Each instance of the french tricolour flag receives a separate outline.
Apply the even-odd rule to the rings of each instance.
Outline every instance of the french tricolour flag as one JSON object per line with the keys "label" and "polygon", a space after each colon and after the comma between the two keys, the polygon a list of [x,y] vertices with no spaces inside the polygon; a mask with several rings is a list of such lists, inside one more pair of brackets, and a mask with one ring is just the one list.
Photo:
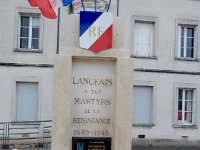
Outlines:
{"label": "french tricolour flag", "polygon": [[69,4],[74,0],[28,0],[31,6],[34,7],[39,7],[40,11],[41,11],[42,15],[48,18],[53,19],[57,18],[58,10],[59,7],[67,6]]}
{"label": "french tricolour flag", "polygon": [[112,31],[113,21],[113,17],[111,12],[97,12],[81,11],[80,14],[80,47],[83,48],[93,51],[95,53],[111,48],[112,48]]}

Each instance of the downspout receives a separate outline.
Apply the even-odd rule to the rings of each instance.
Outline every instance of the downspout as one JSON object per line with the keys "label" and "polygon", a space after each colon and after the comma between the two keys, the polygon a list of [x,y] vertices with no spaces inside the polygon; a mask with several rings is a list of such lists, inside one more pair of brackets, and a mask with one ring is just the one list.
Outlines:
{"label": "downspout", "polygon": [[59,54],[59,35],[60,21],[60,7],[58,10],[58,14],[57,27],[57,45],[56,54]]}
{"label": "downspout", "polygon": [[117,0],[117,17],[119,17],[119,0]]}

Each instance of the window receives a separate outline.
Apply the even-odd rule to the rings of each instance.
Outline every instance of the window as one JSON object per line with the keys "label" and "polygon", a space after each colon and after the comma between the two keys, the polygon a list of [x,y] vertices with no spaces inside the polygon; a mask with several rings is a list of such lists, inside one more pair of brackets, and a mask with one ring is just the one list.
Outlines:
{"label": "window", "polygon": [[154,25],[153,23],[143,22],[137,22],[135,23],[134,36],[134,56],[141,56],[148,57],[153,55],[154,39]]}
{"label": "window", "polygon": [[198,61],[199,56],[198,49],[198,43],[199,39],[198,34],[198,29],[199,21],[197,20],[181,19],[177,19],[176,22],[176,46],[175,51],[176,49],[175,55],[175,59],[180,60],[185,60]]}
{"label": "window", "polygon": [[194,93],[194,89],[186,89],[178,88],[177,91],[177,124],[180,125],[194,125],[195,121],[194,117],[195,107]]}
{"label": "window", "polygon": [[43,32],[44,22],[43,24],[44,19],[41,14],[40,10],[37,8],[33,8],[17,7],[16,9],[15,20],[16,24],[15,28],[14,41],[14,52],[23,52],[38,53],[42,53],[43,47]]}
{"label": "window", "polygon": [[152,97],[153,87],[149,86],[134,86],[133,91],[134,89],[133,106],[133,124],[150,125],[152,124]]}
{"label": "window", "polygon": [[36,15],[36,16],[25,15],[21,14],[20,17],[20,27],[19,32],[18,47],[19,49],[23,49],[38,50],[39,48],[40,30],[40,17]]}
{"label": "window", "polygon": [[16,85],[16,121],[37,121],[38,119],[38,83],[36,82],[17,82]]}
{"label": "window", "polygon": [[132,16],[132,21],[133,19],[132,26],[132,46],[130,54],[131,52],[131,57],[142,58],[151,58],[156,59],[157,50],[158,32],[158,19],[157,17],[145,16]]}
{"label": "window", "polygon": [[194,34],[195,28],[193,27],[189,27],[181,25],[179,25],[179,40],[178,44],[179,42],[178,49],[179,57],[182,58],[194,58],[194,44],[195,40],[194,39]]}

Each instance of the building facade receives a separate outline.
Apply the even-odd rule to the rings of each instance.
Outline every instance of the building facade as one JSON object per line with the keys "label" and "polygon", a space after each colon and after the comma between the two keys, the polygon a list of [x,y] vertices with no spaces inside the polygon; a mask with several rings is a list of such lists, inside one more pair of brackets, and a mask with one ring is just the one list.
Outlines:
{"label": "building facade", "polygon": [[127,43],[126,45],[130,51],[130,55],[134,60],[134,76],[135,74],[133,93],[133,138],[144,137],[150,139],[179,139],[198,140],[199,124],[199,73],[199,19],[198,10],[199,2],[187,0],[168,1],[156,0],[150,2],[143,0],[137,1],[127,2],[120,3],[119,16],[126,18],[125,25]]}
{"label": "building facade", "polygon": [[[200,61],[200,35],[200,9],[199,11],[200,2],[196,0],[135,0],[118,0],[111,3],[110,11],[113,11],[115,17],[119,17],[124,18],[125,39],[124,48],[134,61],[133,104],[133,120],[132,135],[133,139],[143,138],[148,139],[163,139],[197,141],[200,139],[200,130],[199,126],[200,122]],[[58,53],[62,53],[66,47],[64,39],[68,39],[68,44],[70,40],[69,35],[65,34],[67,21],[65,16],[72,15],[74,7],[74,13],[78,12],[73,5],[69,8],[61,8],[60,23],[60,27],[59,46],[57,39],[57,34],[58,19],[50,20],[43,17],[37,8],[31,8],[26,0],[0,0],[0,18],[1,22],[0,27],[0,90],[0,122],[33,121],[52,120],[53,82],[53,62],[54,56]],[[70,47],[77,43],[71,43]]]}
{"label": "building facade", "polygon": [[[53,77],[52,73],[53,69],[53,58],[56,53],[56,36],[48,36],[51,35],[56,35],[57,31],[55,27],[57,23],[56,21],[46,20],[42,17],[39,10],[30,8],[26,0],[15,1],[11,0],[4,0],[0,2],[1,7],[0,9],[2,13],[0,16],[1,24],[0,37],[1,41],[0,48],[1,53],[0,56],[1,83],[0,87],[1,107],[0,105],[1,113],[1,122],[19,121],[34,120],[32,121],[51,119],[52,113],[52,105]],[[30,111],[33,113],[26,113]]]}

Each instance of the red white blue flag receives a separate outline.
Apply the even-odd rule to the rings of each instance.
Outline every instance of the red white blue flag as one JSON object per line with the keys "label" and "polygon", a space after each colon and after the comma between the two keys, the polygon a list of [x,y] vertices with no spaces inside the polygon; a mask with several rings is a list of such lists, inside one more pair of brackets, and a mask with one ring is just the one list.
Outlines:
{"label": "red white blue flag", "polygon": [[28,0],[28,1],[32,7],[38,7],[40,10],[43,16],[44,16],[50,19],[54,19],[57,18],[58,12],[58,8],[61,7],[66,6],[72,2],[74,0]]}
{"label": "red white blue flag", "polygon": [[83,48],[93,51],[95,53],[107,49],[112,48],[112,32],[113,20],[113,16],[111,12],[97,12],[81,11],[80,14],[80,47]]}

